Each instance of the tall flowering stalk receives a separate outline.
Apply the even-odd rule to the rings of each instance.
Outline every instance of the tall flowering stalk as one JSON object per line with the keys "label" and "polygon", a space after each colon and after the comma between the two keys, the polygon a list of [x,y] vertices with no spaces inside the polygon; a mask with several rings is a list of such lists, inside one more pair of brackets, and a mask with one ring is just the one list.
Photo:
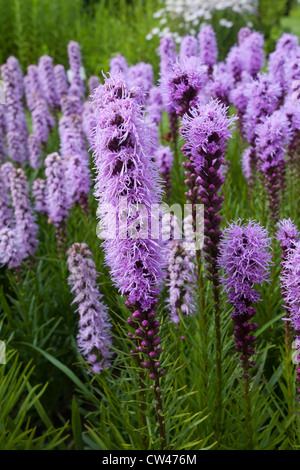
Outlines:
{"label": "tall flowering stalk", "polygon": [[183,62],[185,59],[193,56],[196,57],[198,56],[198,48],[197,39],[193,36],[188,35],[183,37],[180,45],[180,49],[179,56],[180,62]]}
{"label": "tall flowering stalk", "polygon": [[56,64],[54,68],[54,74],[56,87],[56,91],[58,98],[59,102],[63,95],[67,95],[69,86],[68,85],[67,77],[64,66],[60,64]]}
{"label": "tall flowering stalk", "polygon": [[58,239],[59,248],[61,248],[65,240],[66,236],[65,230],[66,220],[68,216],[69,198],[67,192],[65,170],[64,163],[61,157],[58,153],[52,153],[47,156],[45,160],[45,172],[47,184],[47,202],[49,221],[51,223],[56,227],[56,235]]}
{"label": "tall flowering stalk", "polygon": [[[183,117],[181,132],[186,142],[182,149],[193,170],[190,190],[195,191],[195,200],[198,191],[199,202],[204,204],[204,252],[207,263],[208,277],[213,284],[213,289],[215,305],[216,356],[217,376],[217,431],[220,432],[222,401],[222,376],[221,353],[222,348],[221,341],[219,295],[219,281],[217,259],[221,234],[220,227],[222,218],[218,213],[222,208],[224,197],[219,195],[220,190],[225,179],[220,173],[220,168],[224,161],[224,157],[226,142],[230,137],[235,118],[227,116],[227,108],[217,101],[213,100],[206,105],[201,105],[191,109],[190,114]],[[201,260],[198,255],[199,276],[201,276]],[[200,293],[202,288],[200,284]]]}
{"label": "tall flowering stalk", "polygon": [[83,243],[74,243],[68,251],[67,265],[70,273],[68,282],[71,287],[71,293],[75,294],[74,302],[78,305],[77,311],[79,314],[79,331],[77,337],[77,342],[79,350],[90,365],[92,370],[97,373],[110,366],[112,353],[111,348],[111,324],[109,319],[107,307],[102,300],[102,294],[100,294],[97,285],[97,275],[96,266],[87,244]]}
{"label": "tall flowering stalk", "polygon": [[[291,278],[291,274],[290,270],[292,265],[288,263],[297,244],[299,244],[300,236],[298,229],[291,219],[284,219],[278,222],[277,240],[279,240],[282,251],[281,273],[280,277],[282,289],[281,292],[284,302],[285,312],[285,316],[283,319],[285,322],[286,334],[285,338],[286,354],[287,383],[289,399],[288,405],[290,414],[292,411],[292,397],[291,358],[291,334],[292,320],[291,316],[295,310],[292,303],[290,303],[290,286],[287,286],[286,280]],[[299,378],[299,386],[300,384],[300,376]],[[300,368],[297,372],[300,373]],[[299,329],[298,333],[300,333]]]}
{"label": "tall flowering stalk", "polygon": [[46,215],[48,215],[47,198],[47,189],[46,180],[44,179],[38,178],[33,182],[32,187],[32,192],[34,199],[34,208],[36,211]]}
{"label": "tall flowering stalk", "polygon": [[28,130],[25,112],[22,100],[24,90],[22,73],[17,61],[14,57],[10,57],[6,64],[2,65],[1,70],[2,78],[5,85],[5,118],[7,135],[6,135],[8,147],[9,155],[13,160],[19,163],[25,162],[28,158],[27,140],[28,136]]}
{"label": "tall flowering stalk", "polygon": [[84,82],[82,78],[82,61],[81,56],[80,47],[78,43],[74,41],[70,41],[68,45],[68,54],[71,73],[70,86],[68,92],[71,95],[77,96],[82,100],[84,96],[85,91],[85,87]]}
{"label": "tall flowering stalk", "polygon": [[200,58],[202,63],[206,65],[208,69],[208,73],[209,77],[212,77],[213,69],[217,62],[218,54],[218,49],[216,35],[211,25],[205,25],[200,31],[198,36],[200,53]]}
{"label": "tall flowering stalk", "polygon": [[38,65],[39,79],[44,97],[51,108],[55,110],[59,107],[59,97],[57,91],[54,70],[52,57],[44,55],[40,57]]}
{"label": "tall flowering stalk", "polygon": [[10,196],[8,191],[9,189],[9,175],[14,167],[9,161],[0,166],[0,229],[7,227],[11,227],[13,223],[13,214],[11,204]]}
{"label": "tall flowering stalk", "polygon": [[229,302],[233,305],[234,309],[231,315],[235,325],[234,334],[235,348],[240,354],[242,368],[245,387],[244,392],[244,397],[246,404],[246,417],[249,447],[252,446],[251,408],[250,399],[250,370],[256,364],[251,358],[255,352],[254,345],[256,337],[251,335],[257,328],[257,324],[251,321],[257,311],[252,305],[262,300],[258,291],[253,288],[256,284],[260,285],[269,279],[271,260],[271,241],[266,230],[260,224],[250,220],[247,224],[239,220],[229,225],[224,231],[220,244],[220,252],[217,263],[223,272],[221,280],[224,290],[228,295]]}
{"label": "tall flowering stalk", "polygon": [[38,242],[38,226],[36,222],[35,217],[29,196],[29,188],[26,176],[24,172],[21,168],[17,169],[13,168],[10,173],[10,185],[12,204],[14,210],[15,228],[17,241],[19,245],[22,259],[27,259],[35,253]]}
{"label": "tall flowering stalk", "polygon": [[[97,120],[94,157],[97,173],[96,196],[99,200],[99,211],[102,224],[111,236],[103,242],[106,262],[110,268],[112,279],[122,294],[127,297],[126,305],[133,314],[128,319],[128,324],[134,329],[134,333],[127,334],[136,346],[131,351],[141,367],[150,372],[149,376],[153,381],[162,447],[166,445],[166,438],[162,410],[162,398],[159,392],[159,378],[164,374],[159,357],[161,353],[159,330],[160,323],[155,316],[158,297],[158,284],[163,275],[163,249],[158,240],[151,239],[149,226],[151,205],[161,202],[161,188],[158,176],[158,170],[151,156],[147,125],[144,123],[142,108],[131,95],[121,75],[105,79],[105,84],[99,86],[94,95],[95,110]],[[111,233],[112,224],[116,219],[116,213],[119,221],[114,237]],[[141,203],[146,210],[146,214],[136,213]],[[122,215],[122,201],[125,201],[125,221]],[[132,236],[133,231],[136,227],[136,234]],[[106,209],[109,204],[110,210]]]}
{"label": "tall flowering stalk", "polygon": [[[283,265],[281,280],[285,295],[285,305],[289,312],[288,322],[289,320],[295,332],[296,345],[296,349],[300,351],[300,297],[299,293],[300,291],[299,287],[300,279],[300,243],[298,240],[294,246],[289,250],[287,258]],[[300,352],[296,358],[297,365],[296,388],[297,395],[300,395]]]}
{"label": "tall flowering stalk", "polygon": [[42,151],[40,143],[40,141],[35,134],[30,134],[28,138],[28,139],[29,161],[31,166],[33,169],[37,169],[41,164]]}
{"label": "tall flowering stalk", "polygon": [[283,112],[280,110],[275,112],[270,116],[266,118],[264,122],[257,127],[257,154],[260,160],[260,167],[261,171],[265,177],[265,184],[267,189],[269,208],[271,216],[272,224],[278,222],[280,209],[280,191],[284,196],[285,182],[285,161],[284,159],[285,149],[291,138],[291,131],[288,120]]}

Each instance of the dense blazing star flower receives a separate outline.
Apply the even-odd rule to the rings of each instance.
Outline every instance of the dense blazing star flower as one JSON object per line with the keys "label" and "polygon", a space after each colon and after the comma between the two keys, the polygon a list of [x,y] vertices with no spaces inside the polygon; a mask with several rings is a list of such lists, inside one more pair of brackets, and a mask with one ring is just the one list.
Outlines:
{"label": "dense blazing star flower", "polygon": [[14,90],[15,95],[17,100],[21,100],[23,96],[24,92],[24,87],[22,70],[21,69],[18,59],[13,56],[10,56],[7,60],[7,65],[10,71],[12,85]]}
{"label": "dense blazing star flower", "polygon": [[246,378],[249,373],[249,368],[255,364],[248,361],[255,351],[253,345],[256,338],[250,334],[257,329],[257,324],[248,322],[255,316],[256,310],[252,305],[261,300],[262,300],[258,291],[254,289],[254,285],[260,285],[269,280],[269,274],[271,263],[271,238],[269,238],[267,230],[263,228],[260,224],[250,220],[247,224],[239,220],[226,227],[223,233],[220,244],[220,253],[218,259],[218,265],[223,273],[221,279],[224,291],[228,294],[228,300],[233,305],[234,310],[231,316],[235,324],[234,334],[236,345],[236,350],[241,353],[241,360]]}
{"label": "dense blazing star flower", "polygon": [[221,236],[220,225],[222,218],[218,213],[222,207],[224,197],[218,194],[224,181],[224,177],[220,173],[220,168],[224,161],[224,155],[226,147],[226,141],[230,138],[233,126],[235,121],[235,117],[228,117],[226,107],[217,101],[212,100],[208,105],[194,107],[189,116],[187,114],[183,117],[181,133],[184,138],[186,143],[182,149],[184,154],[192,166],[193,172],[191,175],[191,184],[187,181],[188,187],[192,190],[191,203],[195,203],[192,197],[196,187],[199,195],[196,202],[204,204],[204,231],[205,235],[204,246],[205,257],[208,262],[208,268],[210,272],[209,278],[215,283],[218,283],[217,274],[217,264],[218,244]]}
{"label": "dense blazing star flower", "polygon": [[292,134],[291,140],[288,146],[287,151],[289,165],[292,170],[294,176],[299,175],[299,158],[298,158],[300,146],[300,104],[298,105],[294,102],[290,95],[285,99],[285,104],[281,108],[282,112],[284,112],[288,119]]}
{"label": "dense blazing star flower", "polygon": [[19,246],[22,259],[26,259],[35,253],[38,242],[38,233],[39,229],[35,219],[35,217],[29,196],[29,188],[27,179],[24,171],[20,168],[13,168],[10,173],[10,185],[12,204],[14,211],[16,239]]}
{"label": "dense blazing star flower", "polygon": [[87,162],[89,161],[89,156],[86,150],[86,146],[84,134],[82,126],[82,119],[81,115],[74,115],[70,116],[64,116],[60,119],[59,126],[60,146],[62,158],[66,158],[71,155],[81,155],[82,159]]}
{"label": "dense blazing star flower", "polygon": [[286,72],[288,79],[288,91],[292,96],[293,100],[299,103],[300,101],[300,67],[299,63],[300,57],[300,49],[298,48],[297,52],[291,57],[287,63],[286,68]]}
{"label": "dense blazing star flower", "polygon": [[54,74],[56,86],[56,90],[58,98],[59,102],[60,101],[63,95],[67,95],[68,93],[68,84],[66,72],[64,66],[60,64],[57,64],[54,68]]}
{"label": "dense blazing star flower", "polygon": [[[159,345],[161,341],[158,336],[159,324],[155,317],[159,283],[163,276],[164,255],[162,245],[158,239],[152,239],[149,231],[150,211],[151,205],[161,203],[161,188],[157,168],[150,151],[153,145],[149,141],[149,130],[144,120],[142,108],[132,96],[120,75],[105,79],[104,85],[100,85],[94,94],[95,114],[97,123],[94,142],[94,157],[97,173],[96,196],[99,201],[99,214],[104,228],[111,236],[103,242],[106,262],[110,268],[112,279],[122,294],[127,297],[126,304],[133,313],[128,322],[135,330],[135,334],[128,333],[137,347],[131,352],[138,357],[141,352],[147,356],[141,365],[150,371],[149,378],[156,379],[165,372],[160,367],[159,356],[161,352]],[[116,214],[120,215],[115,236],[111,234],[112,225],[116,219]],[[124,208],[121,201],[125,202],[126,215],[122,216]],[[128,227],[124,229],[124,217]],[[136,226],[136,237],[133,231]],[[123,232],[127,231],[125,238]],[[106,209],[109,204],[110,210]]]}
{"label": "dense blazing star flower", "polygon": [[64,95],[61,100],[60,103],[62,111],[64,116],[79,115],[81,114],[83,109],[83,105],[79,97],[74,95]]}
{"label": "dense blazing star flower", "polygon": [[126,78],[128,70],[128,66],[125,57],[121,55],[118,55],[110,59],[110,75],[112,76],[121,74],[124,78]]}
{"label": "dense blazing star flower", "polygon": [[28,139],[29,161],[31,166],[33,169],[37,169],[41,164],[42,150],[41,151],[40,141],[35,134],[31,134],[28,138]]}
{"label": "dense blazing star flower", "polygon": [[[300,350],[300,287],[300,243],[298,240],[288,252],[286,259],[282,264],[281,282],[283,289],[283,295],[285,302],[285,306],[288,312],[288,318],[285,320],[289,321],[295,332],[297,350]],[[300,396],[300,372],[299,361],[298,363],[296,381],[297,392]],[[300,352],[297,358],[300,362]]]}
{"label": "dense blazing star flower", "polygon": [[198,99],[198,95],[200,91],[204,86],[207,79],[207,75],[204,67],[200,60],[196,57],[191,57],[183,60],[182,64],[177,61],[173,66],[172,69],[168,75],[166,86],[162,91],[168,96],[166,98],[175,110],[178,115],[183,116],[183,114],[188,112],[192,107],[196,105]]}
{"label": "dense blazing star flower", "polygon": [[32,188],[32,192],[34,199],[34,208],[36,211],[46,215],[48,215],[47,200],[48,199],[47,192],[47,187],[46,180],[44,179],[37,178],[33,183]]}
{"label": "dense blazing star flower", "polygon": [[27,104],[30,111],[33,111],[35,104],[36,100],[44,98],[43,93],[42,87],[40,82],[38,66],[34,65],[30,65],[27,69],[27,74],[25,78],[24,78],[26,98]]}
{"label": "dense blazing star flower", "polygon": [[150,121],[158,125],[161,121],[162,117],[163,107],[164,107],[162,94],[160,89],[157,87],[152,87],[149,93],[149,95],[146,108],[147,115],[149,116]]}
{"label": "dense blazing star flower", "polygon": [[94,106],[92,102],[90,101],[86,101],[83,106],[82,119],[82,128],[84,133],[91,148],[93,148],[93,140],[94,130],[96,126],[96,121],[94,115]]}
{"label": "dense blazing star flower", "polygon": [[168,146],[161,146],[163,145],[159,146],[155,154],[155,158],[157,162],[158,167],[163,178],[164,179],[167,197],[170,197],[171,189],[171,173],[174,157],[173,153],[170,147]]}
{"label": "dense blazing star flower", "polygon": [[85,91],[85,87],[84,82],[81,75],[82,67],[82,61],[81,56],[80,47],[78,43],[74,41],[70,41],[68,45],[68,52],[69,62],[71,73],[71,77],[69,90],[69,94],[77,96],[82,100],[84,96]]}
{"label": "dense blazing star flower", "polygon": [[67,189],[64,163],[61,157],[58,153],[52,153],[47,156],[45,160],[45,172],[47,183],[47,203],[49,219],[56,227],[63,226],[68,216],[69,198],[67,193]]}
{"label": "dense blazing star flower", "polygon": [[22,100],[23,92],[23,79],[19,72],[15,62],[8,61],[7,63],[1,66],[2,79],[5,86],[5,123],[7,135],[7,140],[9,155],[13,160],[20,163],[25,162],[28,158],[27,140],[28,134],[27,122],[24,108]]}
{"label": "dense blazing star flower", "polygon": [[247,90],[247,84],[251,81],[251,77],[247,72],[243,72],[242,75],[241,80],[236,86],[231,88],[230,95],[230,102],[236,107],[239,120],[238,120],[240,131],[243,136],[244,133],[243,125],[244,123],[244,116],[248,105],[249,97]]}
{"label": "dense blazing star flower", "polygon": [[153,73],[153,69],[151,65],[147,63],[141,62],[129,68],[127,77],[128,83],[130,87],[140,87],[147,97],[149,92],[153,85],[153,79],[154,81]]}
{"label": "dense blazing star flower", "polygon": [[200,31],[198,38],[199,42],[200,58],[203,63],[208,67],[208,74],[212,76],[213,68],[217,64],[218,50],[216,35],[211,25],[205,25]]}
{"label": "dense blazing star flower", "polygon": [[241,48],[246,60],[245,61],[245,66],[248,73],[254,78],[255,78],[263,66],[265,61],[264,46],[264,37],[261,33],[257,32],[252,32],[245,40],[242,45]]}
{"label": "dense blazing star flower", "polygon": [[[293,77],[293,60],[299,51],[299,44],[298,37],[294,35],[285,33],[277,40],[275,51],[270,54],[268,64],[268,70],[273,80],[278,82],[282,88],[283,94],[288,93],[292,85]],[[298,64],[296,59],[296,69]]]}
{"label": "dense blazing star flower", "polygon": [[271,212],[273,221],[279,221],[279,204],[280,202],[279,193],[284,190],[285,184],[285,163],[284,159],[285,149],[291,138],[291,131],[288,119],[282,111],[278,110],[265,119],[264,123],[257,126],[257,154],[260,160],[260,168],[266,179],[266,186],[268,193],[269,208]]}
{"label": "dense blazing star flower", "polygon": [[0,228],[0,265],[7,265],[9,269],[15,268],[21,266],[22,258],[18,241],[16,237],[16,233],[14,229],[11,229],[7,227],[2,227],[4,228]]}
{"label": "dense blazing star flower", "polygon": [[194,56],[196,57],[198,54],[198,47],[197,40],[194,36],[186,35],[188,36],[184,36],[181,42],[180,49],[179,57],[181,62],[187,58]]}
{"label": "dense blazing star flower", "polygon": [[217,67],[215,73],[213,82],[211,88],[211,93],[212,97],[221,101],[224,105],[229,106],[230,102],[229,101],[230,93],[233,87],[233,80],[232,76],[228,71],[224,63],[220,62]]}
{"label": "dense blazing star flower", "polygon": [[107,307],[102,300],[102,294],[100,294],[97,285],[97,275],[96,266],[87,244],[83,243],[74,243],[68,251],[68,256],[67,263],[70,274],[68,280],[72,292],[75,296],[73,303],[77,303],[79,316],[79,332],[77,336],[77,342],[79,350],[83,355],[93,371],[97,373],[110,366],[112,353],[111,348],[111,325]]}
{"label": "dense blazing star flower", "polygon": [[50,107],[54,109],[59,106],[59,100],[56,87],[55,77],[53,63],[53,59],[49,56],[45,55],[40,57],[38,65],[39,79],[43,93],[43,95],[47,101]]}

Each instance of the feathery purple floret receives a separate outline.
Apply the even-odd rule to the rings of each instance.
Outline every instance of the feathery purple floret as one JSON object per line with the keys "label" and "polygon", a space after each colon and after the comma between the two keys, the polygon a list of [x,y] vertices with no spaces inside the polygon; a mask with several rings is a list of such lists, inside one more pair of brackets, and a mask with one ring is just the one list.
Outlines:
{"label": "feathery purple floret", "polygon": [[246,69],[245,60],[245,56],[242,51],[241,47],[234,45],[230,50],[227,56],[226,61],[226,66],[229,73],[230,73],[235,84],[239,82],[241,80],[242,74]]}
{"label": "feathery purple floret", "polygon": [[79,350],[90,365],[92,370],[96,373],[100,372],[111,365],[111,346],[112,342],[111,337],[111,326],[108,314],[107,306],[101,301],[103,296],[99,293],[97,285],[97,275],[96,266],[87,244],[83,243],[74,243],[68,251],[67,265],[70,273],[68,282],[71,287],[71,292],[75,294],[74,302],[78,305],[77,311],[79,314],[79,332],[77,336],[77,342]]}
{"label": "feathery purple floret", "polygon": [[221,280],[224,290],[228,295],[229,302],[234,306],[234,310],[231,316],[235,324],[234,334],[236,345],[236,350],[241,353],[241,359],[245,377],[249,375],[249,368],[255,364],[248,361],[255,351],[253,345],[256,338],[250,334],[257,329],[257,324],[248,322],[255,316],[256,309],[251,305],[262,300],[258,291],[253,288],[256,284],[260,285],[269,280],[270,268],[272,263],[270,250],[271,244],[271,238],[269,238],[267,230],[263,228],[260,224],[251,220],[246,224],[239,220],[230,225],[224,230],[220,244],[220,253],[218,259],[218,265],[223,272]]}
{"label": "feathery purple floret", "polygon": [[163,107],[164,107],[162,94],[160,88],[156,87],[152,87],[150,90],[148,99],[147,104],[146,111],[150,121],[158,125],[161,121],[162,117]]}
{"label": "feathery purple floret", "polygon": [[0,164],[6,160],[7,155],[7,151],[5,138],[6,130],[6,114],[4,106],[3,107],[0,103]]}
{"label": "feathery purple floret", "polygon": [[239,30],[238,35],[238,43],[240,47],[244,42],[251,34],[252,33],[250,28],[248,27],[243,27]]}
{"label": "feathery purple floret", "polygon": [[13,168],[10,173],[10,185],[12,204],[14,211],[16,239],[19,246],[22,259],[26,259],[34,254],[38,243],[38,234],[39,228],[36,222],[35,217],[29,196],[29,188],[26,176],[24,172],[21,168]]}
{"label": "feathery purple floret", "polygon": [[218,51],[217,41],[215,33],[211,25],[205,25],[201,30],[198,36],[200,53],[200,58],[203,64],[205,64],[208,68],[208,74],[211,75],[214,67],[217,63]]}
{"label": "feathery purple floret", "polygon": [[88,195],[90,191],[91,181],[90,172],[87,164],[87,160],[81,155],[72,154],[66,158],[65,162],[66,168],[66,177],[67,191],[72,204],[77,203],[81,204],[87,210],[87,203]]}
{"label": "feathery purple floret", "polygon": [[198,57],[191,57],[189,58],[185,58],[180,64],[178,61],[173,65],[171,70],[168,75],[166,85],[163,89],[163,93],[165,93],[167,102],[172,105],[178,115],[182,116],[195,106],[198,100],[198,94],[205,84],[207,77],[205,69]]}
{"label": "feathery purple floret", "polygon": [[230,93],[233,87],[233,80],[232,76],[228,71],[226,66],[222,61],[218,65],[213,78],[214,78],[211,85],[211,94],[213,98],[217,99],[227,106],[229,106],[230,102]]}
{"label": "feathery purple floret", "polygon": [[13,225],[13,215],[11,205],[10,197],[8,192],[9,188],[9,175],[14,167],[10,162],[6,162],[0,166],[0,229],[10,227]]}

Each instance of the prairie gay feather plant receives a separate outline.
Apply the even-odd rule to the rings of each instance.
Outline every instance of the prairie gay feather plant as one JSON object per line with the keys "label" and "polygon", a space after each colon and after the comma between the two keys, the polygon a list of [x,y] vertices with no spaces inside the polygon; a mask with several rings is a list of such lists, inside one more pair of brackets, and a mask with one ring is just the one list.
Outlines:
{"label": "prairie gay feather plant", "polygon": [[79,331],[77,337],[77,342],[79,350],[83,355],[93,371],[97,373],[110,366],[112,353],[111,346],[111,325],[108,314],[108,310],[102,299],[103,296],[99,293],[97,285],[97,275],[96,266],[87,244],[83,243],[74,243],[67,253],[68,257],[67,262],[69,273],[68,283],[71,287],[71,293],[75,294],[74,302],[78,305],[77,311],[79,314]]}
{"label": "prairie gay feather plant", "polygon": [[[151,206],[160,202],[162,195],[161,183],[158,176],[158,169],[151,156],[151,142],[149,143],[149,129],[145,123],[141,105],[130,93],[121,75],[106,79],[104,84],[99,86],[94,95],[95,113],[97,122],[94,143],[94,160],[96,168],[96,197],[99,201],[98,209],[101,222],[111,236],[103,242],[106,262],[110,269],[112,279],[122,295],[127,297],[126,305],[133,315],[126,322],[134,329],[134,333],[127,333],[134,346],[131,352],[140,366],[149,372],[149,377],[155,384],[156,410],[158,417],[162,448],[166,443],[164,423],[161,415],[162,407],[161,397],[159,393],[159,379],[165,372],[159,359],[162,352],[160,345],[161,339],[159,335],[160,323],[156,316],[158,297],[158,285],[163,276],[164,259],[163,246],[158,234],[156,239],[152,239],[150,231],[151,220]],[[116,221],[116,214],[119,220],[116,232],[112,235],[112,226]]]}

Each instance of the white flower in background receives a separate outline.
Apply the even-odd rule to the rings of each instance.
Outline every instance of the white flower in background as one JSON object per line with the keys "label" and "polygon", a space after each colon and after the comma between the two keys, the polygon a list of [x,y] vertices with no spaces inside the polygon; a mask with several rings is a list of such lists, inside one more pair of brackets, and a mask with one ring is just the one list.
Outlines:
{"label": "white flower in background", "polygon": [[[185,29],[187,34],[196,34],[191,31],[196,31],[202,21],[211,21],[214,11],[219,11],[230,10],[235,13],[242,15],[247,14],[255,14],[257,10],[258,0],[164,0],[164,7],[155,12],[153,17],[160,20],[160,26],[164,26],[170,21],[176,21],[178,26],[183,29]],[[151,32],[152,36],[164,37],[165,26],[162,31],[158,28],[154,28],[158,32]],[[220,24],[225,27],[230,28],[233,24],[225,18],[221,19]],[[174,33],[168,29],[166,35],[174,38]],[[146,39],[150,39],[150,35],[148,34]]]}

